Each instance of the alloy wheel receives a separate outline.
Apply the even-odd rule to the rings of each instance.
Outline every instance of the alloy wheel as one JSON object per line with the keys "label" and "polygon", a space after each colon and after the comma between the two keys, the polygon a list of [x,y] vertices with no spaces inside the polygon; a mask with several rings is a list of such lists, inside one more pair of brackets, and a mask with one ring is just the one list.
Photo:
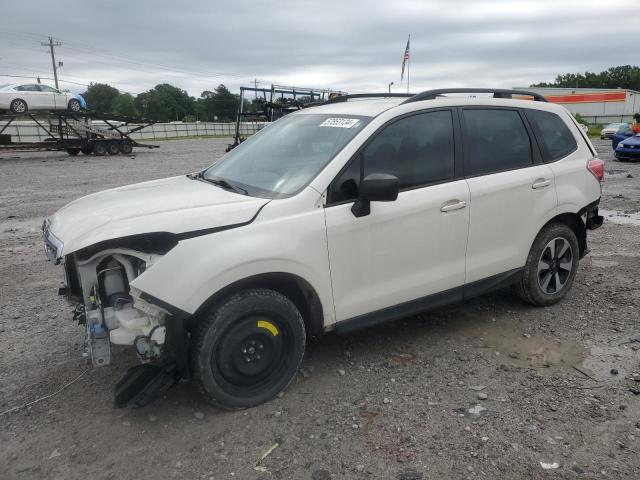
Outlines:
{"label": "alloy wheel", "polygon": [[545,294],[554,294],[559,292],[566,284],[571,274],[573,263],[573,252],[570,244],[567,239],[560,237],[556,237],[546,244],[543,250],[538,263],[537,273],[539,286]]}

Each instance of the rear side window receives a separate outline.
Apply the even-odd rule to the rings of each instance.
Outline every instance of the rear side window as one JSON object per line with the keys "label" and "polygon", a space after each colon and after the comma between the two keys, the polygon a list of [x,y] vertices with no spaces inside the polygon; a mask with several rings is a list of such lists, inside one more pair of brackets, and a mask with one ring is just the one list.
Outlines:
{"label": "rear side window", "polygon": [[531,142],[526,128],[518,111],[514,110],[494,109],[463,109],[463,119],[465,135],[465,174],[473,176],[487,174],[507,170],[525,167],[532,165],[532,151]]}
{"label": "rear side window", "polygon": [[544,161],[552,161],[557,160],[566,156],[577,149],[577,143],[571,131],[558,115],[554,113],[536,110],[526,110],[526,116],[532,124],[543,152]]}

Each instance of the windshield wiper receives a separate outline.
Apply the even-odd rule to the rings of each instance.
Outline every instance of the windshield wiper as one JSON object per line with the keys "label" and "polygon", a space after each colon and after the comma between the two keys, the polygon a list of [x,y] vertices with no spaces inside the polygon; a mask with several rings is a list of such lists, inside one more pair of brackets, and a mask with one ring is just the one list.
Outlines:
{"label": "windshield wiper", "polygon": [[204,172],[198,172],[197,178],[220,187],[224,189],[234,191],[234,192],[243,194],[248,196],[248,191],[236,185],[231,184],[227,180],[220,178],[214,177],[216,178],[208,178],[204,177]]}

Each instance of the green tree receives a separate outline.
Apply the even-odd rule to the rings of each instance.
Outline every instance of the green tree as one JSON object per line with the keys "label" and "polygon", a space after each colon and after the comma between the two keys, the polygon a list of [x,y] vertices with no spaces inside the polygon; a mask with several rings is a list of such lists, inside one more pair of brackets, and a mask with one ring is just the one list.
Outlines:
{"label": "green tree", "polygon": [[195,114],[195,99],[189,96],[187,92],[171,85],[167,84],[159,84],[149,91],[141,93],[136,97],[134,102],[137,110],[146,118],[164,122],[168,122],[178,120],[183,120],[186,116]]}
{"label": "green tree", "polygon": [[113,109],[114,103],[120,94],[117,89],[107,84],[97,83],[92,82],[84,93],[82,94],[86,101],[90,110],[98,112],[112,113]]}
{"label": "green tree", "polygon": [[588,72],[582,73],[566,73],[557,76],[554,82],[543,82],[531,85],[533,87],[550,87],[573,88],[607,88],[614,89],[618,88],[629,89],[640,91],[640,67],[628,65],[612,67],[599,73]]}
{"label": "green tree", "polygon": [[134,98],[130,93],[125,93],[119,95],[116,99],[113,104],[113,113],[120,115],[131,117],[135,117],[139,115],[138,111],[136,107]]}
{"label": "green tree", "polygon": [[[198,111],[200,119],[207,121],[234,121],[236,116],[239,105],[239,96],[231,93],[225,85],[221,84],[213,91],[203,91],[198,102]],[[245,106],[251,102],[245,101]]]}

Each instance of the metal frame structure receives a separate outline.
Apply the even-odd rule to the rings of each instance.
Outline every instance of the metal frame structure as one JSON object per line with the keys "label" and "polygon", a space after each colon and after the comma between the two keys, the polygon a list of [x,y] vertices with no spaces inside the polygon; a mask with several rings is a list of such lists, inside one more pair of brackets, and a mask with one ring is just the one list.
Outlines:
{"label": "metal frame structure", "polygon": [[[240,101],[236,119],[236,125],[234,138],[234,142],[227,147],[227,152],[239,145],[244,140],[241,136],[240,127],[243,118],[253,118],[260,119],[266,122],[272,122],[291,112],[310,106],[316,105],[322,103],[332,95],[336,95],[339,97],[346,95],[346,92],[326,89],[299,87],[276,85],[271,85],[271,88],[248,87],[240,86]],[[257,98],[261,98],[262,102],[262,112],[244,112],[245,92],[254,92]],[[302,103],[297,100],[299,96],[307,97],[311,97],[311,102],[307,104]],[[284,97],[288,95],[291,97]]]}
{"label": "metal frame structure", "polygon": [[[22,115],[12,114],[0,115],[0,136],[16,119],[29,119],[50,136],[47,140],[36,142],[23,142],[0,144],[0,153],[6,151],[66,151],[71,155],[76,155],[81,151],[88,154],[93,153],[97,155],[124,153],[128,155],[133,147],[150,148],[160,148],[156,145],[142,144],[132,139],[130,135],[157,122],[149,120],[94,112],[80,112],[52,111],[30,112]],[[97,126],[91,123],[95,120],[102,121],[107,126]],[[134,123],[136,127],[126,131],[122,128]]]}

